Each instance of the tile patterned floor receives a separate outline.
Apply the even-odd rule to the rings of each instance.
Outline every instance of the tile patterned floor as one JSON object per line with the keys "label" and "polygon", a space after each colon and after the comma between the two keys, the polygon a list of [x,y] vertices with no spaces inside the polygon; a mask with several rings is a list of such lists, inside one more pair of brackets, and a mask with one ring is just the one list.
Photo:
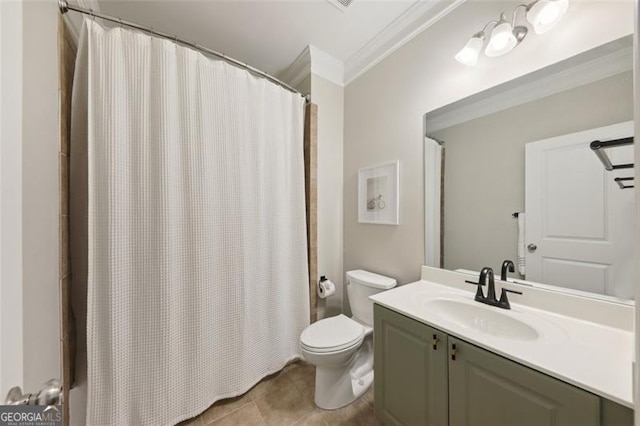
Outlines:
{"label": "tile patterned floor", "polygon": [[346,407],[337,410],[327,411],[317,408],[314,403],[315,367],[304,362],[297,362],[286,367],[280,372],[266,378],[242,396],[217,402],[199,416],[180,424],[180,426],[273,426],[327,426],[342,425],[365,426],[377,426],[381,423],[375,417],[373,406],[373,389],[369,390],[364,396]]}

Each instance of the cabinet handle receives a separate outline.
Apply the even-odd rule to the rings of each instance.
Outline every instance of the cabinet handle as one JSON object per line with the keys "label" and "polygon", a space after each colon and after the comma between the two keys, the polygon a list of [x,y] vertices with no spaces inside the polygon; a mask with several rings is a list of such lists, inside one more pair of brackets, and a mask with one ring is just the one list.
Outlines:
{"label": "cabinet handle", "polygon": [[433,333],[432,338],[432,346],[433,350],[437,350],[437,345],[440,340],[435,333],[434,335]]}
{"label": "cabinet handle", "polygon": [[454,343],[452,343],[451,350],[451,360],[456,360],[457,348],[456,344]]}

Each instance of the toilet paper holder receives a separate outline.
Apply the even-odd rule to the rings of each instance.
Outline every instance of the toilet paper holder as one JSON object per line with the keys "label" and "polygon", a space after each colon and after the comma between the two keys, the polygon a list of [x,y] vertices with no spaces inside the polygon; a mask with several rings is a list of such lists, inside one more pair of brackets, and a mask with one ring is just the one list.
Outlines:
{"label": "toilet paper holder", "polygon": [[319,297],[323,299],[335,293],[335,285],[323,275],[320,279],[318,283],[318,293]]}
{"label": "toilet paper holder", "polygon": [[325,278],[327,277],[323,275],[323,276],[320,277],[318,288],[319,288],[319,292],[322,293],[324,292],[324,286],[320,285],[329,279]]}

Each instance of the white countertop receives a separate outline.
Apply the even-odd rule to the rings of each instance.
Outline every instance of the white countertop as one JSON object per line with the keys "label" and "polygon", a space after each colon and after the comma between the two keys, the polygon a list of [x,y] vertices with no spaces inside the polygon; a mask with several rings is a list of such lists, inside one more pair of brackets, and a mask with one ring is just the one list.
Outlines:
{"label": "white countertop", "polygon": [[[476,289],[469,284],[469,290],[442,285],[425,279],[371,296],[374,302],[473,344],[625,406],[633,408],[632,375],[633,333],[626,330],[544,310],[511,301],[512,310],[508,310],[492,307],[473,301]],[[541,337],[536,340],[517,340],[499,337],[461,324],[429,309],[428,302],[437,299],[462,299],[478,305],[481,309],[489,309],[522,321],[534,328]],[[516,299],[524,301],[526,294]]]}

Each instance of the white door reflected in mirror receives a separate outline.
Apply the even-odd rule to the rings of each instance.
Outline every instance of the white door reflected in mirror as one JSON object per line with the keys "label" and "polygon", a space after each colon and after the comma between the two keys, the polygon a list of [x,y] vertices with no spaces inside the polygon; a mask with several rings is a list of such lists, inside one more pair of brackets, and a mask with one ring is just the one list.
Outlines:
{"label": "white door reflected in mirror", "polygon": [[[633,136],[633,122],[618,124],[561,136],[527,144],[525,158],[525,188],[526,240],[538,242],[528,245],[526,255],[526,280],[562,286],[573,289],[603,294],[628,299],[633,297],[633,256],[634,250],[633,229],[635,208],[633,192],[619,188],[613,178],[632,173],[629,169],[606,171],[589,146],[593,140],[608,140]],[[621,155],[629,156],[623,162],[633,163],[633,146],[627,146],[610,153],[622,160]]]}

